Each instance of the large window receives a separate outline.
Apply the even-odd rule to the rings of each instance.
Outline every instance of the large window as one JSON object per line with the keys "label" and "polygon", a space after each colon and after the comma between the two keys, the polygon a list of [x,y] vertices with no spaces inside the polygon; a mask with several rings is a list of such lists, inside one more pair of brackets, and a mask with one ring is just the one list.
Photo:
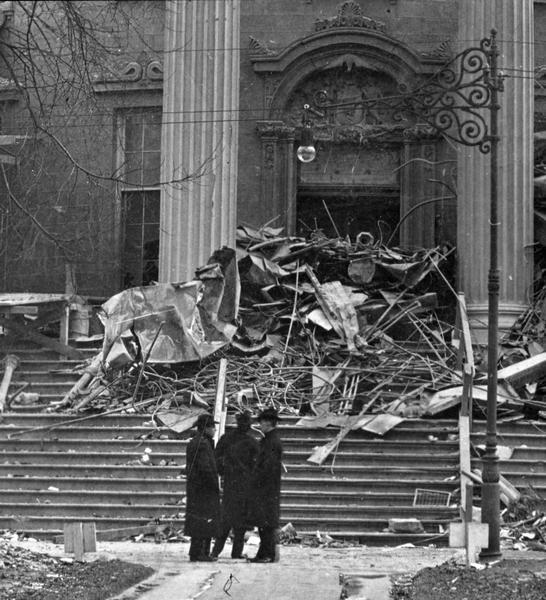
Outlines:
{"label": "large window", "polygon": [[123,181],[121,188],[122,214],[122,286],[125,288],[149,284],[158,279],[160,200],[159,184],[160,180],[161,138],[161,109],[134,109],[122,114],[120,120],[120,171]]}

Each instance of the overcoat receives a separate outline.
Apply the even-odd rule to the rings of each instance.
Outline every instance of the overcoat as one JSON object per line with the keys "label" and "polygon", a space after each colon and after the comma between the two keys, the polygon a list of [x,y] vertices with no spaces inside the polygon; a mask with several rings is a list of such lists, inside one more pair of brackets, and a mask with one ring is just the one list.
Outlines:
{"label": "overcoat", "polygon": [[282,458],[282,445],[277,430],[273,429],[265,435],[261,441],[258,455],[252,477],[250,497],[249,525],[264,527],[278,528],[280,516],[280,501]]}
{"label": "overcoat", "polygon": [[186,452],[186,469],[187,483],[186,514],[184,532],[187,536],[204,538],[217,537],[220,519],[220,507],[219,484],[214,452],[214,443],[212,438],[202,431],[198,431],[188,444]]}
{"label": "overcoat", "polygon": [[251,479],[259,448],[258,443],[249,432],[245,432],[238,429],[234,429],[221,436],[215,451],[218,470],[223,479],[223,486],[222,517],[224,525],[228,525],[236,529],[244,528],[247,524],[247,518],[249,502],[249,494]]}

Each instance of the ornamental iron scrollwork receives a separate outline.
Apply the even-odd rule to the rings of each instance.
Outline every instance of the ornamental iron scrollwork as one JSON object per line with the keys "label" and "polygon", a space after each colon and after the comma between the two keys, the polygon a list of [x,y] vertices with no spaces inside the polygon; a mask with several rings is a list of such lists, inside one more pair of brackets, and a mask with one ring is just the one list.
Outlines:
{"label": "ornamental iron scrollwork", "polygon": [[476,146],[484,154],[491,152],[491,143],[493,139],[498,139],[495,132],[488,127],[487,113],[498,109],[497,93],[503,91],[503,76],[497,72],[497,64],[498,50],[496,42],[496,32],[492,30],[490,38],[483,39],[478,47],[467,48],[456,56],[440,70],[414,89],[399,86],[398,93],[391,95],[363,96],[359,99],[346,102],[334,102],[327,90],[319,90],[313,95],[311,110],[321,117],[329,110],[354,107],[364,109],[371,113],[389,115],[388,119],[394,123],[408,123],[423,122],[434,128],[437,132],[455,142],[468,146]]}

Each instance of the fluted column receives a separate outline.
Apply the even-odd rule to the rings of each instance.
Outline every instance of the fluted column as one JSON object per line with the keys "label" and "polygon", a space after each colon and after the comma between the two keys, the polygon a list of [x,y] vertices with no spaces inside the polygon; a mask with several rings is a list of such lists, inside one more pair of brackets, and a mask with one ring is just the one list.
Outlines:
{"label": "fluted column", "polygon": [[162,282],[186,281],[193,277],[195,268],[205,263],[213,251],[223,245],[235,247],[236,205],[240,46],[240,0],[171,0],[166,3],[162,142],[160,260],[159,277]]}
{"label": "fluted column", "polygon": [[[472,46],[478,46],[481,39],[489,36],[492,28],[496,28],[499,48],[499,69],[507,75],[504,92],[500,94],[499,129],[500,140],[498,177],[500,298],[499,305],[499,326],[501,330],[509,327],[526,306],[532,278],[533,206],[533,156],[532,149],[534,92],[532,74],[534,66],[533,27],[533,0],[461,0],[459,19],[459,50]],[[489,264],[489,208],[490,186],[489,155],[483,155],[477,149],[458,146],[458,248],[460,289],[464,291],[473,328],[480,341],[484,341],[487,324],[487,284]]]}

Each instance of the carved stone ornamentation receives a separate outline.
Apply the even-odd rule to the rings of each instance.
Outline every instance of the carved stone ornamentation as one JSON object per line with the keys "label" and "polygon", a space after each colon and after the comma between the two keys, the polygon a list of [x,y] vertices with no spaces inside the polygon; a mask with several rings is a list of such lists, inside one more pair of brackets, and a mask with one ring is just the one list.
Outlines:
{"label": "carved stone ornamentation", "polygon": [[370,18],[364,15],[360,6],[353,0],[348,0],[340,5],[337,15],[333,17],[324,19],[317,19],[315,22],[315,32],[336,28],[354,27],[380,31],[385,33],[386,27],[384,22],[378,21]]}
{"label": "carved stone ornamentation", "polygon": [[273,56],[276,55],[276,52],[268,48],[265,43],[252,36],[249,36],[249,53],[252,55]]}
{"label": "carved stone ornamentation", "polygon": [[125,81],[137,81],[141,79],[143,74],[143,66],[137,62],[132,61],[126,64],[118,71],[119,79]]}
{"label": "carved stone ornamentation", "polygon": [[275,145],[272,143],[267,143],[264,147],[264,161],[263,159],[264,168],[268,170],[272,170],[275,165]]}
{"label": "carved stone ornamentation", "polygon": [[435,48],[429,51],[425,51],[421,52],[421,56],[426,59],[432,59],[448,61],[453,55],[453,49],[450,40],[445,40]]}
{"label": "carved stone ornamentation", "polygon": [[[403,129],[413,124],[407,121],[397,120],[390,110],[353,104],[362,99],[372,99],[397,94],[396,82],[385,75],[352,65],[344,65],[318,73],[305,81],[295,90],[286,106],[283,117],[286,123],[296,128],[301,126],[303,106],[308,103],[312,109],[312,120],[315,139],[336,143],[349,142],[363,144],[375,139],[396,135],[400,138]],[[328,105],[347,103],[347,106],[328,107]]]}
{"label": "carved stone ornamentation", "polygon": [[13,2],[9,1],[0,2],[0,29],[7,25],[9,21],[13,18],[14,6]]}
{"label": "carved stone ornamentation", "polygon": [[136,59],[107,66],[102,73],[96,73],[94,76],[94,87],[96,92],[114,91],[118,89],[123,90],[150,88],[161,88],[163,77],[163,66],[161,61],[157,58],[144,53]]}
{"label": "carved stone ornamentation", "polygon": [[403,136],[405,140],[409,141],[428,140],[439,139],[440,136],[437,130],[431,126],[427,124],[418,124],[420,123],[407,127],[403,131]]}
{"label": "carved stone ornamentation", "polygon": [[282,121],[259,121],[257,124],[257,130],[261,138],[290,139],[294,139],[295,135],[295,128],[287,125]]}
{"label": "carved stone ornamentation", "polygon": [[280,77],[268,76],[264,82],[264,108],[269,109],[279,85]]}
{"label": "carved stone ornamentation", "polygon": [[163,80],[163,67],[162,63],[158,60],[153,60],[147,64],[146,69],[146,75],[149,80]]}

